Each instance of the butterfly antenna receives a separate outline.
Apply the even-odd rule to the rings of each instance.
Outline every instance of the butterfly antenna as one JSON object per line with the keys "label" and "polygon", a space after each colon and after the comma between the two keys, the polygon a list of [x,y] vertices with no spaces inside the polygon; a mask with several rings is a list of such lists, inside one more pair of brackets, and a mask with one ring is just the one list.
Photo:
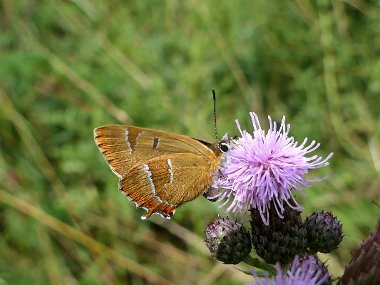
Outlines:
{"label": "butterfly antenna", "polygon": [[214,121],[214,128],[216,140],[218,140],[217,128],[216,115],[216,96],[215,91],[216,90],[212,89],[213,99],[213,105]]}

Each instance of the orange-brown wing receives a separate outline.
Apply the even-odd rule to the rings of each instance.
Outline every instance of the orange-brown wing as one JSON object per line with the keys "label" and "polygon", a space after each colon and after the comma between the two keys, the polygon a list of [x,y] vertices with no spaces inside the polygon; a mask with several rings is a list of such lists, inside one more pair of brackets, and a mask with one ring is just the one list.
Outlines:
{"label": "orange-brown wing", "polygon": [[203,156],[208,156],[213,154],[212,150],[202,142],[187,136],[170,133],[151,129],[120,125],[101,126],[94,130],[94,137],[97,145],[107,161],[112,171],[120,178],[127,174],[136,163],[146,162],[152,158],[171,153],[191,153]]}
{"label": "orange-brown wing", "polygon": [[182,204],[192,200],[200,195],[211,185],[213,175],[220,163],[220,157],[214,154],[211,156],[202,156],[189,153],[183,154],[173,154],[163,155],[135,165],[119,182],[119,189],[140,207],[147,209],[147,213],[141,218],[147,218],[154,213],[158,213],[168,218],[172,216],[176,208]]}

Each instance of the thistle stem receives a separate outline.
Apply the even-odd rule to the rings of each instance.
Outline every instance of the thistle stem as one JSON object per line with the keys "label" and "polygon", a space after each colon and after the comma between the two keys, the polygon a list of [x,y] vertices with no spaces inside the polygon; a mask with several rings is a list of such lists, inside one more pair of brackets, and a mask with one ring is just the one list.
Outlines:
{"label": "thistle stem", "polygon": [[261,261],[257,258],[254,258],[249,255],[243,261],[252,266],[255,268],[263,270],[267,272],[272,276],[276,275],[276,269],[271,265]]}

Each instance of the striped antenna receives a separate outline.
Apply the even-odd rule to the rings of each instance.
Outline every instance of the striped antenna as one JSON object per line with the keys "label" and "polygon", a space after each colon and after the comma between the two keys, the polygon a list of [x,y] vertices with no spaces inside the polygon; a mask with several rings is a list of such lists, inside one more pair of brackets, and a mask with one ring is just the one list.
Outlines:
{"label": "striped antenna", "polygon": [[216,114],[216,94],[214,89],[212,89],[213,99],[213,105],[214,121],[214,129],[216,140],[218,141],[217,127]]}

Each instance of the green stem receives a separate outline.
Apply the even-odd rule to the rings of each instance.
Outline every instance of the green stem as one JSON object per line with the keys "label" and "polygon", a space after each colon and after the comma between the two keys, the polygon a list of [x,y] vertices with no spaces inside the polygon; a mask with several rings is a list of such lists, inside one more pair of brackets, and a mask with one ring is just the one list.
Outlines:
{"label": "green stem", "polygon": [[271,265],[261,261],[257,258],[254,258],[249,255],[243,261],[252,266],[255,268],[263,270],[267,272],[272,276],[276,275],[276,268]]}

